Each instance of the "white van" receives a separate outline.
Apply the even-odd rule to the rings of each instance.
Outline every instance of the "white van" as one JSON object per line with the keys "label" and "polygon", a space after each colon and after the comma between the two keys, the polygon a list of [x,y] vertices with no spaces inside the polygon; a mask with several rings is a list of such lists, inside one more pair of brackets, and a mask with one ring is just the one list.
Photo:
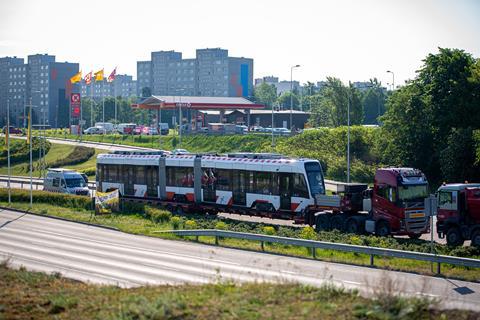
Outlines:
{"label": "white van", "polygon": [[53,169],[48,169],[48,172],[44,181],[44,186],[43,190],[52,192],[65,193],[77,195],[88,195],[90,194],[88,186],[88,179],[85,174],[81,174],[73,170],[58,168]]}
{"label": "white van", "polygon": [[113,123],[105,122],[96,122],[95,125],[95,127],[103,128],[104,129],[106,133],[112,133],[114,130],[114,125]]}

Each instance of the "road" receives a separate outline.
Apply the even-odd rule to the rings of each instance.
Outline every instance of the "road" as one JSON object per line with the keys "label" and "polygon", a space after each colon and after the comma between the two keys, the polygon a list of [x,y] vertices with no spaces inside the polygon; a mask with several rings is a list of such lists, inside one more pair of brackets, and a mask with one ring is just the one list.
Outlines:
{"label": "road", "polygon": [[82,281],[105,284],[113,284],[125,287],[160,284],[205,283],[226,280],[237,282],[293,282],[316,286],[320,286],[327,283],[351,289],[357,288],[364,295],[383,295],[389,293],[433,297],[441,300],[442,308],[462,308],[480,311],[480,284],[476,283],[347,265],[331,263],[264,253],[239,250],[181,241],[174,241],[128,234],[108,229],[44,217],[3,210],[0,214],[0,258],[9,259],[10,266],[17,267],[22,265],[31,270],[47,272],[60,272],[63,276]]}

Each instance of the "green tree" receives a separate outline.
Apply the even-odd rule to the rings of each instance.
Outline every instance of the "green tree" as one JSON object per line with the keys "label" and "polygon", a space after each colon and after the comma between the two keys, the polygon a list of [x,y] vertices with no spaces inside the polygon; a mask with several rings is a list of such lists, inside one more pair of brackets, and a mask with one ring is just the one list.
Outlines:
{"label": "green tree", "polygon": [[287,109],[290,109],[291,101],[293,104],[293,109],[299,109],[299,99],[298,95],[293,92],[288,91],[286,92],[285,92],[277,98],[277,103]]}
{"label": "green tree", "polygon": [[307,97],[306,101],[309,105],[310,113],[309,124],[313,127],[328,127],[332,126],[332,104],[320,94]]}
{"label": "green tree", "polygon": [[260,103],[265,105],[269,107],[272,107],[277,97],[276,89],[274,85],[271,85],[266,83],[262,83],[254,89],[254,98],[257,103]]}
{"label": "green tree", "polygon": [[379,117],[384,114],[385,110],[385,103],[386,97],[379,81],[375,78],[370,80],[371,86],[362,96],[362,103],[364,114],[364,124],[379,124]]}
{"label": "green tree", "polygon": [[[439,48],[439,52],[435,54],[430,54],[423,60],[424,64],[418,72],[417,77],[395,92],[387,100],[387,111],[382,118],[384,122],[383,135],[386,139],[384,148],[385,152],[385,157],[389,157],[399,164],[413,166],[423,169],[429,178],[436,183],[441,182],[443,176],[447,177],[452,181],[461,181],[467,173],[463,168],[471,165],[470,157],[457,155],[460,153],[468,153],[472,145],[469,139],[469,131],[480,128],[480,73],[478,72],[479,62],[463,50]],[[453,147],[452,144],[461,144]]]}

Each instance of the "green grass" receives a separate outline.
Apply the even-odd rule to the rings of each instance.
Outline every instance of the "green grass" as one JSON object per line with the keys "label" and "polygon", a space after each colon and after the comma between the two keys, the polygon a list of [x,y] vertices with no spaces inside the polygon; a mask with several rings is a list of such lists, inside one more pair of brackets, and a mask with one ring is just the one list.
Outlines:
{"label": "green grass", "polygon": [[[173,239],[182,239],[171,234],[158,233],[157,231],[187,228],[186,218],[192,220],[198,228],[214,228],[219,220],[215,218],[207,218],[203,216],[193,215],[181,218],[178,226],[173,226],[173,219],[158,223],[153,221],[144,213],[118,214],[94,216],[92,210],[77,209],[45,203],[35,202],[32,212],[69,219],[75,221],[89,222],[105,226],[113,227],[128,233]],[[375,266],[387,269],[419,273],[433,276],[431,264],[419,261],[393,258],[387,258],[375,257]],[[316,259],[324,261],[338,262],[359,265],[369,265],[369,255],[318,249],[316,253]],[[277,244],[265,244],[266,251],[273,253],[313,259],[311,249],[300,247]],[[442,275],[449,277],[458,278],[473,281],[480,279],[480,270],[466,267],[442,265]],[[226,219],[225,223],[228,230],[258,233],[262,233],[264,224],[251,224]],[[254,242],[228,238],[220,240],[221,246],[259,251],[261,248],[259,242]],[[337,232],[318,234],[318,240],[348,243],[348,237],[356,237],[349,243],[357,241],[358,236],[351,235],[341,238]],[[376,241],[377,246],[386,247],[395,247],[395,241],[411,241],[409,240],[379,238],[368,236],[370,242]],[[297,228],[277,227],[276,234],[282,236],[299,237]],[[29,203],[15,202],[10,207],[25,210],[29,210]],[[198,241],[208,244],[214,244],[214,237],[200,237]],[[411,248],[421,252],[423,247],[410,244]],[[183,240],[194,241],[194,237],[187,237]],[[8,206],[3,200],[0,205]],[[475,259],[479,256],[470,256]],[[466,248],[461,250],[470,250]]]}
{"label": "green grass", "polygon": [[46,318],[65,319],[328,319],[477,319],[480,314],[461,310],[438,310],[439,304],[423,298],[405,298],[397,296],[395,292],[379,292],[369,299],[361,296],[355,291],[347,291],[328,284],[319,288],[289,283],[278,284],[258,283],[237,284],[220,280],[209,285],[147,286],[129,289],[124,289],[112,286],[103,286],[83,283],[63,278],[58,274],[48,275],[44,273],[30,272],[22,268],[15,270],[9,268],[7,263],[0,264],[0,319],[42,319]]}
{"label": "green grass", "polygon": [[[52,143],[50,149],[46,155],[45,158],[47,165],[61,159],[67,158],[69,154],[73,153],[75,146],[59,144]],[[93,156],[85,162],[73,165],[64,166],[64,168],[68,168],[73,169],[79,171],[90,168],[94,168],[96,165],[96,156],[100,153],[104,153],[107,151],[103,150],[95,149],[95,155]],[[18,163],[11,166],[11,174],[18,176],[29,176],[29,160]],[[36,159],[33,163],[33,176],[37,177],[41,171],[37,170],[39,163]],[[2,163],[0,167],[0,174],[6,175],[8,172],[7,164]]]}

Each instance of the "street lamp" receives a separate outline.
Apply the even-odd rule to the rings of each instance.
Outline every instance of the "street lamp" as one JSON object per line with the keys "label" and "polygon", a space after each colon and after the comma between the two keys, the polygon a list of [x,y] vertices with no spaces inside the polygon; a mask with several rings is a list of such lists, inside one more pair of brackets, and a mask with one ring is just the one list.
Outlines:
{"label": "street lamp", "polygon": [[392,75],[392,86],[393,90],[391,91],[395,90],[395,79],[394,72],[389,70],[385,71],[388,73],[391,73]]}
{"label": "street lamp", "polygon": [[[300,67],[301,66],[297,64],[297,65],[291,67],[291,82],[290,101],[290,130],[292,130],[292,122],[293,104],[293,69],[296,68]],[[273,131],[273,126],[272,129]]]}

